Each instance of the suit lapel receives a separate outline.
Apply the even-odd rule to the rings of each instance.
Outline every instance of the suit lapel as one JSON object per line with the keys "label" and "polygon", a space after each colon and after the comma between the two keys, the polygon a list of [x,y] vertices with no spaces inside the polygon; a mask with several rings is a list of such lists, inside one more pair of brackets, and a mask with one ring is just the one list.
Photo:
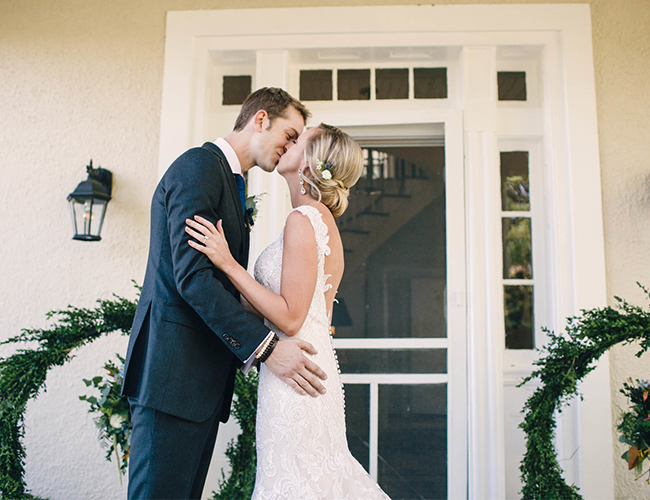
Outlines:
{"label": "suit lapel", "polygon": [[241,233],[243,245],[242,253],[244,257],[244,265],[247,265],[249,253],[249,233],[245,218],[241,208],[241,204],[239,192],[235,179],[229,164],[223,152],[214,143],[206,142],[202,147],[207,149],[219,157],[221,161],[217,162],[222,170],[223,176],[228,187],[237,216]]}

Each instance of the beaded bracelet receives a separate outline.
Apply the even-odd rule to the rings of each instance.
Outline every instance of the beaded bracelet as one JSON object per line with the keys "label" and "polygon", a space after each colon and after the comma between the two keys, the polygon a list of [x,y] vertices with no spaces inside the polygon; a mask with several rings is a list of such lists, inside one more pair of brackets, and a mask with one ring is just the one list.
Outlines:
{"label": "beaded bracelet", "polygon": [[259,362],[265,362],[268,358],[272,352],[276,345],[279,339],[275,332],[270,340],[270,341],[259,354],[257,358]]}

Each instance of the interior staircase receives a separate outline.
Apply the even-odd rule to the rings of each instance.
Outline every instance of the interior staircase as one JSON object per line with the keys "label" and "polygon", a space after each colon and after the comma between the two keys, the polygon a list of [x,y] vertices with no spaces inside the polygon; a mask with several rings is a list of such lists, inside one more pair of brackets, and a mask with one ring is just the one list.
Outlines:
{"label": "interior staircase", "polygon": [[346,273],[351,273],[387,240],[422,210],[440,196],[444,196],[444,182],[430,182],[429,175],[438,175],[431,169],[426,169],[402,158],[369,148],[364,148],[364,172],[350,194],[348,210],[336,221],[343,241],[346,261]]}

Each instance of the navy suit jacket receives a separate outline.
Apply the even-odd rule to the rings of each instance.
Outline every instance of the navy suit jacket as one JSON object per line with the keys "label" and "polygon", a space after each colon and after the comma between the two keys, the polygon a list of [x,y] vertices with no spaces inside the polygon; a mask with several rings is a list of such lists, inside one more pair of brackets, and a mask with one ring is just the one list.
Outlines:
{"label": "navy suit jacket", "polygon": [[223,153],[211,142],[183,154],[170,166],[156,188],[151,205],[151,226],[149,254],[144,282],[133,324],[126,358],[123,394],[136,399],[138,404],[196,422],[204,421],[222,404],[220,420],[227,421],[234,387],[235,370],[256,350],[270,330],[240,305],[238,292],[222,272],[215,268],[205,255],[189,246],[185,220],[199,214],[215,224],[220,218],[232,254],[243,267],[247,267],[249,235],[232,171]]}

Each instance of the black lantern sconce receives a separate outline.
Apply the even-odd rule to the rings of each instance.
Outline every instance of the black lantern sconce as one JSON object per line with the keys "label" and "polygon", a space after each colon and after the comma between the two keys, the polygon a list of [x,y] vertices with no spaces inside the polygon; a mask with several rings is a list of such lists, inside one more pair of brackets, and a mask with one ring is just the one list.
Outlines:
{"label": "black lantern sconce", "polygon": [[111,198],[112,184],[112,172],[101,168],[93,169],[91,160],[87,167],[88,179],[80,183],[74,191],[66,197],[70,203],[75,231],[74,240],[89,241],[99,241],[107,205]]}

